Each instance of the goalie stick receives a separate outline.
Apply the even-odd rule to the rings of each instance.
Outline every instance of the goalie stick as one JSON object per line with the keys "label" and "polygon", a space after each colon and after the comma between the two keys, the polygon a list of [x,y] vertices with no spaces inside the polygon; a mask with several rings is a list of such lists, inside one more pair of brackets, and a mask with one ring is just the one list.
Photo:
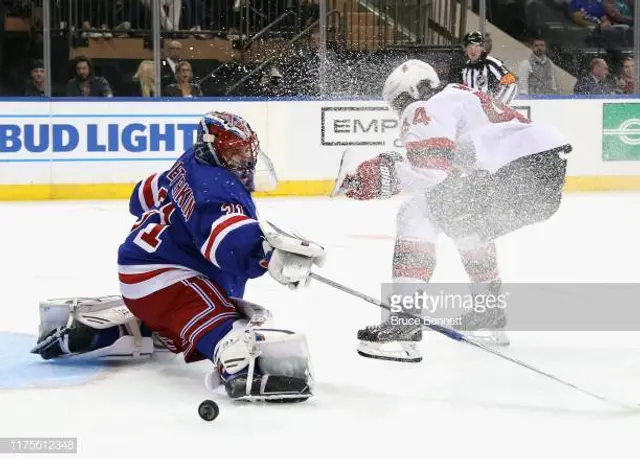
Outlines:
{"label": "goalie stick", "polygon": [[[532,365],[504,354],[496,350],[474,341],[467,339],[461,332],[437,325],[425,322],[421,316],[404,312],[400,312],[400,314],[420,320],[427,328],[444,335],[456,341],[462,342],[532,371],[538,374],[603,402],[629,410],[640,410],[640,404],[631,404],[618,401],[600,395],[569,382],[537,368]],[[374,298],[359,292],[311,271],[309,277],[336,289],[357,297],[365,301],[391,312],[391,307]]]}

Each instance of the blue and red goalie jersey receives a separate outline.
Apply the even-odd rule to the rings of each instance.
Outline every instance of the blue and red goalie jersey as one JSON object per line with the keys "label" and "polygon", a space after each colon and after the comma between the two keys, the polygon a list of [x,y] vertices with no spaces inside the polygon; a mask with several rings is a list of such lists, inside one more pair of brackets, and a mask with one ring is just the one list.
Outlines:
{"label": "blue and red goalie jersey", "polygon": [[170,170],[149,177],[136,185],[130,200],[130,212],[138,218],[126,240],[119,248],[118,263],[121,292],[125,298],[138,299],[196,275],[202,275],[212,280],[230,296],[242,298],[247,279],[258,277],[266,272],[265,254],[262,247],[263,235],[258,225],[256,208],[251,195],[233,173],[224,168],[198,163],[191,148],[179,158]]}

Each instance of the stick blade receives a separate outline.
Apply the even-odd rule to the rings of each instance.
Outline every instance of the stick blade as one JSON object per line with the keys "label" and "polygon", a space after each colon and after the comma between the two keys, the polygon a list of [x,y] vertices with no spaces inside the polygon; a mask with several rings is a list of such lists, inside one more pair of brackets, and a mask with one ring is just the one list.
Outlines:
{"label": "stick blade", "polygon": [[330,195],[331,199],[343,195],[350,190],[345,188],[345,179],[347,178],[348,172],[346,165],[348,157],[350,156],[350,149],[345,149],[341,157],[338,173],[336,178],[334,182],[334,187]]}

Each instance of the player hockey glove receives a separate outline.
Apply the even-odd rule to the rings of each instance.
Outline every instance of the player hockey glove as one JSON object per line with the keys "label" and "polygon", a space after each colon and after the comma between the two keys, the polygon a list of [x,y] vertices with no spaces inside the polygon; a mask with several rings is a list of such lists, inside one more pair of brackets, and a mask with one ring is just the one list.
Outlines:
{"label": "player hockey glove", "polygon": [[346,196],[350,198],[358,200],[387,199],[399,193],[400,189],[395,163],[403,160],[402,156],[394,152],[390,152],[381,154],[372,159],[365,161],[358,166],[354,174],[348,174],[343,183],[343,187],[347,189]]}
{"label": "player hockey glove", "polygon": [[265,238],[263,245],[265,252],[271,252],[268,267],[268,272],[276,281],[293,289],[307,286],[310,281],[309,275],[313,266],[322,266],[327,251],[321,246],[294,234],[287,233],[269,222],[259,222]]}

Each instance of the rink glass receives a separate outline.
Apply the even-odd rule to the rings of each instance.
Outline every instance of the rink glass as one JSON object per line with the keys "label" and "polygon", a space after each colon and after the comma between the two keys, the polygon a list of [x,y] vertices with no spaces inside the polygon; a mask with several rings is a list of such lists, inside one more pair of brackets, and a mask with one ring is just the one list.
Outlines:
{"label": "rink glass", "polygon": [[[79,55],[85,55],[94,60],[96,71],[110,81],[115,97],[132,97],[267,96],[355,96],[378,97],[384,78],[396,64],[411,57],[426,60],[435,66],[445,83],[457,80],[464,60],[460,39],[468,31],[488,32],[486,46],[491,55],[499,59],[518,77],[524,62],[528,61],[536,37],[544,40],[547,55],[557,67],[557,95],[572,94],[575,78],[588,73],[593,58],[604,58],[611,72],[607,80],[613,93],[638,92],[640,13],[630,0],[618,0],[618,10],[612,16],[583,21],[574,14],[572,3],[535,1],[505,3],[494,0],[320,0],[313,1],[261,0],[242,2],[214,0],[183,2],[163,1],[118,2],[107,0],[74,0],[62,2],[48,0],[9,14],[8,30],[20,30],[31,25],[37,30],[30,38],[29,51],[31,60],[42,58],[47,74],[46,94],[61,94],[68,78],[67,61]],[[179,61],[187,60],[193,70],[191,83],[176,81],[171,71]],[[623,72],[625,58],[634,58],[631,71]],[[25,52],[23,46],[14,48],[16,63]]]}

